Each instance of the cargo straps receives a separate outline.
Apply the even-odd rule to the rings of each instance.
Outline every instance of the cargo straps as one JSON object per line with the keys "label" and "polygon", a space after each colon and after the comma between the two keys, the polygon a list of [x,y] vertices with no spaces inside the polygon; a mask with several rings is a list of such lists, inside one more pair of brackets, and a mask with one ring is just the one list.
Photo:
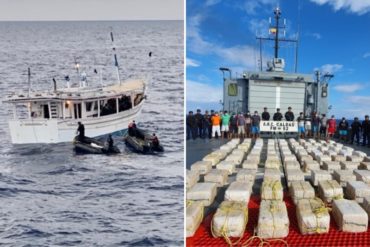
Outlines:
{"label": "cargo straps", "polygon": [[[319,227],[319,223],[318,219],[324,216],[325,215],[329,215],[329,210],[321,200],[317,198],[313,198],[315,199],[309,200],[309,201],[312,211],[315,215],[316,221],[316,227],[312,228],[305,227],[309,233],[318,233],[318,234],[327,232],[328,230],[327,228],[323,227]],[[316,201],[318,204],[319,205],[314,205],[312,204],[312,200]]]}
{"label": "cargo straps", "polygon": [[[236,204],[232,203],[230,206],[226,206],[218,208],[226,214],[225,220],[222,226],[220,231],[216,233],[214,229],[213,228],[213,220],[212,218],[211,227],[211,232],[213,237],[215,237],[222,236],[226,242],[230,247],[238,245],[238,244],[241,240],[242,239],[245,232],[246,226],[248,222],[248,209],[246,206],[245,208],[235,207]],[[229,223],[229,217],[230,213],[235,212],[241,212],[239,211],[243,211],[244,215],[244,221],[245,223],[243,227],[242,233],[240,237],[237,241],[233,242],[231,240],[228,235],[230,234],[229,231],[228,227]]]}
{"label": "cargo straps", "polygon": [[[203,203],[198,203],[200,204],[202,208],[201,210],[201,214],[200,214],[195,218],[195,222],[197,222],[202,221],[202,220],[204,216],[204,208]],[[195,202],[191,200],[187,200],[186,203],[186,208],[191,207],[189,206],[194,205]],[[186,228],[186,230],[192,230],[187,228]]]}
{"label": "cargo straps", "polygon": [[[258,236],[254,235],[249,238],[241,245],[242,247],[255,246],[259,247],[268,246],[268,247],[273,245],[272,244],[275,242],[280,242],[284,244],[284,245],[288,247],[288,242],[282,239],[272,239],[266,240]],[[255,240],[258,240],[259,242],[258,244],[254,244]]]}
{"label": "cargo straps", "polygon": [[282,189],[281,182],[278,180],[273,181],[269,180],[265,181],[267,182],[263,182],[262,191],[262,192],[265,198],[266,197],[265,194],[266,193],[265,190],[266,187],[271,187],[272,192],[272,196],[274,200],[279,200],[277,192],[281,190]]}
{"label": "cargo straps", "polygon": [[[327,181],[330,186],[331,187],[333,191],[333,195],[335,194],[335,189],[337,189],[333,186],[332,182],[335,182],[333,181],[329,180]],[[343,195],[337,195],[332,197],[332,201],[333,200],[343,199]]]}

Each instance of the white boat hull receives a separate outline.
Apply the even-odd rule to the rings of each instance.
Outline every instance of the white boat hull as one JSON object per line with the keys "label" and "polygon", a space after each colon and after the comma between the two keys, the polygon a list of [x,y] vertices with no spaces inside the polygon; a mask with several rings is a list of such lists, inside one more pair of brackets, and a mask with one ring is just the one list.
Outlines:
{"label": "white boat hull", "polygon": [[9,125],[12,143],[17,144],[46,143],[54,143],[71,142],[75,136],[79,121],[83,123],[85,127],[85,135],[91,137],[95,137],[104,135],[126,129],[131,121],[136,119],[140,113],[144,101],[132,109],[117,113],[100,117],[80,119],[28,119],[20,120],[22,119],[9,120]]}

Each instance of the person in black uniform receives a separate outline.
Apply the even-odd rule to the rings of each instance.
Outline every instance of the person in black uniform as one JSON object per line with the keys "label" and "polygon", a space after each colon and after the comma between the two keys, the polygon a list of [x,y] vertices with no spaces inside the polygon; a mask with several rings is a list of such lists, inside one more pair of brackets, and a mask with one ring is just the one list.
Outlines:
{"label": "person in black uniform", "polygon": [[285,114],[285,120],[288,121],[294,121],[294,113],[290,110],[293,108],[289,107],[288,106],[288,110]]}
{"label": "person in black uniform", "polygon": [[197,136],[195,137],[199,137],[202,138],[203,136],[203,119],[204,119],[200,109],[197,109],[197,112],[194,117],[195,117],[196,124],[197,126],[196,134]]}
{"label": "person in black uniform", "polygon": [[351,125],[351,144],[353,144],[355,136],[356,138],[357,145],[361,144],[360,143],[360,135],[361,129],[362,127],[360,122],[358,118],[359,117],[355,117],[353,123]]}
{"label": "person in black uniform", "polygon": [[262,114],[262,120],[265,121],[269,121],[270,119],[270,115],[268,111],[267,112],[267,107],[264,107],[264,112]]}
{"label": "person in black uniform", "polygon": [[153,147],[157,148],[159,145],[159,140],[154,132],[152,136],[152,141]]}
{"label": "person in black uniform", "polygon": [[366,146],[366,143],[370,148],[370,125],[369,116],[367,115],[366,114],[365,119],[362,123],[363,139],[363,146]]}
{"label": "person in black uniform", "polygon": [[204,115],[203,118],[203,134],[202,138],[204,138],[208,137],[210,139],[212,134],[212,130],[211,117],[209,114],[210,113],[206,110]]}
{"label": "person in black uniform", "polygon": [[276,121],[281,121],[283,117],[281,113],[280,112],[280,108],[277,108],[276,111],[277,111],[273,116],[273,120]]}
{"label": "person in black uniform", "polygon": [[114,145],[114,142],[111,134],[109,134],[107,139],[108,149],[108,150],[112,150]]}
{"label": "person in black uniform", "polygon": [[85,134],[85,129],[84,125],[80,122],[78,122],[78,130],[77,128],[78,139],[80,142],[84,142]]}
{"label": "person in black uniform", "polygon": [[197,135],[196,136],[197,127],[196,120],[193,114],[193,111],[189,111],[189,113],[187,117],[186,122],[188,133],[188,137],[186,138],[190,139],[191,138],[196,139]]}

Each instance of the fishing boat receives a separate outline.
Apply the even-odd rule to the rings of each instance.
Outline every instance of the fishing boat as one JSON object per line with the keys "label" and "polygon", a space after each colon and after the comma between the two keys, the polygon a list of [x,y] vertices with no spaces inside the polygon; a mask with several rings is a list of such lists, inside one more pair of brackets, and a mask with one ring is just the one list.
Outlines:
{"label": "fishing boat", "polygon": [[117,148],[119,147],[114,146],[110,148],[104,142],[97,140],[93,138],[85,137],[82,143],[79,139],[77,135],[73,140],[74,150],[77,154],[117,154],[121,151]]}
{"label": "fishing boat", "polygon": [[[28,79],[29,87],[28,91],[16,93],[15,92],[8,96],[3,102],[11,105],[12,114],[8,121],[10,130],[12,144],[42,143],[53,143],[70,142],[74,137],[76,133],[77,123],[82,122],[85,126],[85,132],[87,136],[96,137],[127,129],[129,122],[138,117],[146,98],[146,85],[145,81],[140,79],[134,80],[121,81],[119,73],[119,68],[116,54],[114,53],[115,66],[117,71],[117,81],[111,85],[103,86],[101,82],[99,86],[90,85],[87,81],[85,72],[80,73],[79,69],[80,65],[75,61],[75,65],[78,75],[78,80],[73,87],[66,77],[67,86],[59,89],[56,81],[53,77],[54,88],[50,90],[40,91],[36,91],[32,90],[31,77],[30,69],[28,69]],[[111,38],[113,43],[113,33],[111,33]],[[116,52],[114,46],[112,51]]]}
{"label": "fishing boat", "polygon": [[138,128],[137,127],[134,134],[127,133],[125,137],[124,138],[125,143],[129,148],[135,152],[140,153],[148,154],[149,153],[153,154],[156,153],[164,152],[164,149],[162,145],[158,144],[157,145],[153,142],[154,138],[153,136],[148,133],[148,132]]}

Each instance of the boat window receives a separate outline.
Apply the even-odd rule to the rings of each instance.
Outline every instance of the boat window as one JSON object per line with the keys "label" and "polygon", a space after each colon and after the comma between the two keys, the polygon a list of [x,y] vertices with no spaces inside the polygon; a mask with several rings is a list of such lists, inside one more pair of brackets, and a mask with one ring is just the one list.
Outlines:
{"label": "boat window", "polygon": [[43,105],[44,118],[48,118],[46,119],[50,118],[49,106],[46,104],[47,105]]}
{"label": "boat window", "polygon": [[75,119],[81,118],[81,103],[78,103],[74,104],[74,113]]}
{"label": "boat window", "polygon": [[119,100],[119,110],[120,112],[123,111],[133,108],[132,107],[131,97],[130,96],[122,95],[122,96]]}
{"label": "boat window", "polygon": [[94,106],[94,111],[97,111],[98,109],[98,102],[96,101],[97,102],[93,102],[95,103]]}
{"label": "boat window", "polygon": [[18,119],[27,119],[28,117],[28,105],[24,104],[20,105],[16,105],[16,115]]}
{"label": "boat window", "polygon": [[138,105],[142,101],[144,97],[142,93],[141,94],[137,94],[135,97],[134,102],[134,106]]}
{"label": "boat window", "polygon": [[86,106],[86,111],[91,111],[93,106],[93,103],[95,102],[85,102]]}
{"label": "boat window", "polygon": [[101,105],[101,109],[100,116],[108,115],[113,114],[115,114],[117,112],[116,109],[116,99],[115,98],[111,99],[108,99],[104,104],[102,100],[101,103],[103,103],[103,105]]}

